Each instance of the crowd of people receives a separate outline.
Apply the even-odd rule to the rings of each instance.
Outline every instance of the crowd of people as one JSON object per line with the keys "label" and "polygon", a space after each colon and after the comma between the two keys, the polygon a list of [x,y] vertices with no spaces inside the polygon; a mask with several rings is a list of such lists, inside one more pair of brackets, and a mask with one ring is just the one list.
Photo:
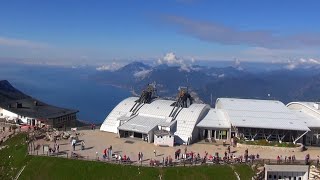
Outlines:
{"label": "crowd of people", "polygon": [[[171,155],[167,156],[162,156],[162,163],[157,157],[157,152],[154,148],[153,153],[156,158],[145,159],[149,161],[149,165],[152,166],[160,166],[158,165],[169,166],[179,163],[201,164],[206,163],[214,163],[218,164],[223,163],[252,163],[256,160],[260,159],[260,154],[249,154],[249,150],[246,148],[243,154],[239,153],[235,154],[237,151],[231,151],[231,146],[227,146],[225,153],[221,155],[217,152],[210,154],[206,150],[202,156],[199,152],[188,151],[187,146],[185,146],[183,154],[180,148],[174,152],[174,161]],[[112,144],[108,147],[103,150],[102,158],[105,160],[114,160],[118,162],[133,162],[130,157],[125,154],[123,155],[113,152]],[[296,159],[295,155],[286,156],[278,155],[276,159],[277,164],[288,163],[295,163]],[[144,155],[142,152],[138,152],[137,161],[135,162],[142,164],[144,160]],[[59,145],[55,143],[53,149],[50,148],[50,152],[59,152]],[[305,157],[305,164],[310,164],[310,156],[308,153]],[[75,139],[71,139],[71,144],[73,148],[74,152],[77,141]],[[81,150],[84,150],[85,145],[84,141],[81,141]],[[316,161],[316,166],[319,166],[320,160],[318,155]],[[99,159],[98,152],[96,152],[97,159]]]}

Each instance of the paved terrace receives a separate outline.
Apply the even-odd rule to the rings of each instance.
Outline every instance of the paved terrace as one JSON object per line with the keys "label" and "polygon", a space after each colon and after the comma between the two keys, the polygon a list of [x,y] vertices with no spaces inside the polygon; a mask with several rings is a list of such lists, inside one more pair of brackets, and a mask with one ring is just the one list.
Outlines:
{"label": "paved terrace", "polygon": [[[177,149],[181,149],[181,153],[184,153],[185,147],[184,145],[172,147],[161,147],[141,141],[142,140],[131,138],[118,138],[117,134],[104,132],[97,130],[81,130],[80,132],[79,140],[85,140],[85,149],[81,150],[80,142],[77,145],[75,151],[73,151],[70,140],[58,140],[57,143],[60,147],[60,152],[66,152],[61,156],[70,157],[71,152],[74,152],[88,159],[93,160],[99,158],[99,160],[103,160],[102,156],[105,149],[112,145],[113,153],[121,154],[122,158],[125,155],[130,157],[131,161],[138,163],[138,152],[142,152],[143,156],[144,164],[149,164],[149,159],[158,160],[162,162],[163,157],[171,156],[174,160],[174,154]],[[320,156],[320,147],[312,147],[303,152],[293,151],[289,152],[282,150],[273,150],[261,148],[257,149],[248,149],[249,153],[247,154],[259,154],[261,159],[270,159],[276,161],[277,156],[281,154],[283,162],[285,156],[290,156],[295,155],[297,160],[303,161],[306,154],[310,154],[310,158],[315,161],[318,155]],[[199,153],[202,158],[207,151],[209,156],[214,156],[217,151],[220,157],[224,157],[224,152],[227,151],[227,147],[222,145],[216,144],[196,143],[191,145],[187,146],[187,151],[190,152]],[[54,142],[45,141],[41,139],[34,142],[34,146],[38,146],[38,150],[30,152],[28,153],[43,155],[42,145],[47,144],[52,148],[54,147]],[[240,147],[231,148],[231,152],[237,157],[244,154],[246,148]],[[154,154],[154,150],[156,150],[156,157]]]}

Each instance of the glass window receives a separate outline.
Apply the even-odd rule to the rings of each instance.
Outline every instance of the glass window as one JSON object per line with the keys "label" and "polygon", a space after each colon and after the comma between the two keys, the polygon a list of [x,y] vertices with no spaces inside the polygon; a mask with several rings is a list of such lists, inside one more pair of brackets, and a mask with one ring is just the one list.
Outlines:
{"label": "glass window", "polygon": [[227,139],[227,131],[225,130],[220,130],[219,133],[219,139]]}

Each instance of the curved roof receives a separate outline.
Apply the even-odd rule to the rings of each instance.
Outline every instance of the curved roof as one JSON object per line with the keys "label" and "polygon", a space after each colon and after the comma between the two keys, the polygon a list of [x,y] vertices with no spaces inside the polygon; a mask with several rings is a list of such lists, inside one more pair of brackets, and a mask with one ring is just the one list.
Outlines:
{"label": "curved roof", "polygon": [[320,110],[315,107],[314,104],[316,103],[312,102],[292,102],[285,105],[290,109],[291,109],[309,128],[320,128]]}
{"label": "curved roof", "polygon": [[[136,104],[137,97],[129,97],[118,104],[111,112],[107,117],[101,126],[100,130],[110,132],[117,133],[118,129],[130,129],[131,127],[140,128],[138,131],[146,133],[149,130],[156,124],[167,122],[170,118],[169,117],[174,107],[175,106],[171,106],[175,101],[170,100],[156,99],[149,104],[144,104],[138,109],[136,113],[137,117],[132,116],[131,108]],[[189,138],[192,138],[192,134],[196,125],[202,117],[202,114],[206,113],[211,108],[205,104],[193,104],[186,108],[180,108],[178,113],[176,117],[177,125],[176,131],[175,135],[179,136],[183,141],[187,142]],[[120,126],[120,120],[125,118],[129,120]],[[145,121],[150,121],[154,120],[155,123],[151,124],[148,122],[142,122]],[[143,127],[142,129],[139,127]],[[131,130],[134,131],[134,129]]]}
{"label": "curved roof", "polygon": [[268,100],[243,99],[227,98],[219,98],[216,102],[216,109],[222,109],[226,112],[226,116],[229,120],[232,126],[241,127],[257,128],[274,129],[291,130],[306,131],[311,130],[297,117],[295,113],[288,108],[280,101]]}
{"label": "curved roof", "polygon": [[[314,106],[315,102],[291,102],[289,103],[285,106],[290,107],[288,106],[293,105],[295,104],[300,105],[311,110],[316,113],[320,115],[320,109],[315,108]],[[319,106],[320,108],[320,105],[318,105]]]}
{"label": "curved roof", "polygon": [[105,131],[110,132],[117,133],[117,129],[120,124],[119,118],[129,116],[131,115],[130,111],[136,102],[134,101],[138,100],[138,97],[129,97],[120,102],[110,113],[106,118],[102,124],[100,128],[101,131]]}
{"label": "curved roof", "polygon": [[219,109],[215,109],[211,108],[208,113],[197,125],[197,127],[213,128],[224,129],[228,129],[232,127],[224,115],[223,111]]}
{"label": "curved roof", "polygon": [[196,125],[200,120],[204,114],[208,112],[210,108],[210,106],[205,104],[193,104],[187,108],[183,108],[180,112],[176,118],[177,122],[177,129],[175,133],[174,134],[180,137],[184,142],[188,142],[188,139],[191,138],[192,140],[192,135],[194,131],[194,129]]}

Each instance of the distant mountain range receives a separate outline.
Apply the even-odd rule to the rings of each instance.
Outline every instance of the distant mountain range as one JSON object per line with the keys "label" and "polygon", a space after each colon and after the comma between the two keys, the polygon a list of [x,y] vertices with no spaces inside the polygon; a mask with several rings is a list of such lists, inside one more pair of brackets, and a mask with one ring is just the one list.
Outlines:
{"label": "distant mountain range", "polygon": [[152,66],[139,62],[133,62],[113,71],[98,71],[95,75],[91,76],[93,80],[133,90],[139,94],[144,87],[149,83],[153,82],[157,83],[158,94],[163,97],[175,97],[179,86],[188,86],[191,91],[202,101],[207,103],[211,103],[211,99],[214,101],[220,97],[250,98],[265,99],[275,99],[280,100],[285,103],[292,101],[315,101],[319,100],[320,88],[320,75],[319,68],[299,68],[291,70],[285,69],[279,69],[271,71],[263,71],[259,73],[252,73],[238,66],[220,67],[208,67],[195,65],[182,68],[181,66],[171,66],[164,64]]}

